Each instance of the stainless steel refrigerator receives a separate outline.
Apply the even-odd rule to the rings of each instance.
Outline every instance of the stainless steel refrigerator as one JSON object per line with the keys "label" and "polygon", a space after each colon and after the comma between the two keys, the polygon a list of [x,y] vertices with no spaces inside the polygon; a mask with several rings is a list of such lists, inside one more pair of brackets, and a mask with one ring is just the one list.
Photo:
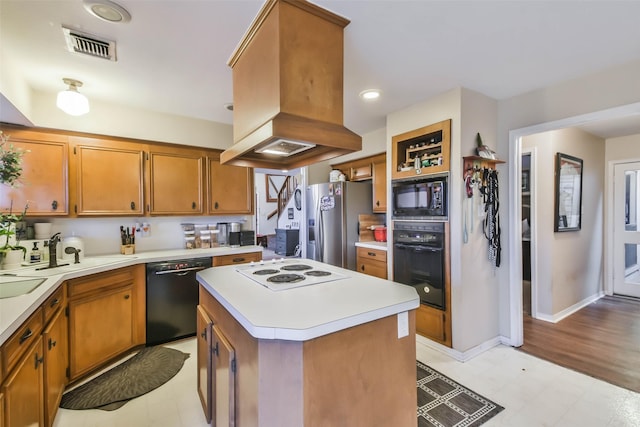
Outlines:
{"label": "stainless steel refrigerator", "polygon": [[352,270],[356,270],[356,251],[355,244],[358,240],[358,215],[372,213],[372,187],[371,182],[332,182],[307,186],[306,198],[307,254],[307,258]]}

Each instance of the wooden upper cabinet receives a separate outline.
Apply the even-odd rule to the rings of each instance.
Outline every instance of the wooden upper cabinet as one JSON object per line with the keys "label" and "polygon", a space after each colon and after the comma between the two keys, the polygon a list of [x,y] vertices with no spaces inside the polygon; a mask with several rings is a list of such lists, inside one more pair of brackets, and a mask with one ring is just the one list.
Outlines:
{"label": "wooden upper cabinet", "polygon": [[383,155],[372,164],[373,174],[373,212],[382,213],[386,213],[387,203],[386,204],[387,194],[387,185],[386,162],[386,155]]}
{"label": "wooden upper cabinet", "polygon": [[0,184],[0,211],[8,211],[13,201],[13,213],[22,212],[28,201],[29,207],[26,215],[33,216],[59,216],[68,214],[68,194],[67,190],[68,164],[68,151],[67,136],[34,131],[16,130],[9,128],[3,128],[4,133],[9,136],[8,144],[25,151],[24,152],[22,164],[23,171],[18,186],[12,188],[4,184]]}
{"label": "wooden upper cabinet", "polygon": [[79,216],[118,215],[144,215],[144,190],[143,182],[144,145],[117,141],[78,137],[71,137],[71,195],[75,199],[74,212]]}
{"label": "wooden upper cabinet", "polygon": [[198,215],[203,214],[204,157],[201,151],[197,150],[151,146],[149,154],[149,213],[153,215]]}
{"label": "wooden upper cabinet", "polygon": [[253,214],[253,187],[254,178],[253,168],[220,164],[218,158],[214,156],[207,157],[208,175],[208,203],[207,214]]}
{"label": "wooden upper cabinet", "polygon": [[448,172],[450,168],[450,143],[451,121],[450,119],[407,132],[392,137],[392,179],[398,179],[414,177],[436,173]]}

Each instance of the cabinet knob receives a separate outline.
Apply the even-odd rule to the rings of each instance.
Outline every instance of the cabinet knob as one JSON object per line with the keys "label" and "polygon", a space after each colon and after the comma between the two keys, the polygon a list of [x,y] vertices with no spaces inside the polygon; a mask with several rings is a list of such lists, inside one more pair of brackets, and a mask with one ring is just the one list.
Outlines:
{"label": "cabinet knob", "polygon": [[365,266],[363,265],[365,264],[361,265],[361,270],[364,271],[365,271]]}
{"label": "cabinet knob", "polygon": [[192,201],[192,209],[196,209],[197,204],[196,204],[195,200],[193,203]]}
{"label": "cabinet knob", "polygon": [[217,201],[214,203],[214,209],[218,209],[219,205]]}
{"label": "cabinet knob", "polygon": [[212,352],[217,356],[219,355],[218,342],[216,341],[215,345],[212,349]]}
{"label": "cabinet knob", "polygon": [[243,258],[233,258],[233,262],[236,263],[240,263],[245,261],[245,258],[241,257]]}
{"label": "cabinet knob", "polygon": [[54,347],[56,346],[57,342],[53,340],[50,338],[49,337],[48,344],[48,349],[50,350]]}
{"label": "cabinet knob", "polygon": [[40,364],[44,362],[44,358],[38,356],[38,353],[35,353],[35,369],[37,369],[39,365]]}
{"label": "cabinet knob", "polygon": [[32,336],[33,334],[32,330],[29,327],[25,332],[20,338],[19,340],[19,344],[21,344]]}
{"label": "cabinet knob", "polygon": [[50,307],[52,308],[56,306],[56,305],[60,303],[60,299],[58,298],[57,298],[52,301],[51,300]]}
{"label": "cabinet knob", "polygon": [[55,200],[53,200],[51,206],[53,211],[57,210],[58,206],[58,202]]}
{"label": "cabinet knob", "polygon": [[135,202],[133,201],[131,201],[130,206],[131,210],[135,210],[136,206]]}
{"label": "cabinet knob", "polygon": [[206,328],[204,328],[201,333],[202,334],[200,334],[202,338],[206,338]]}
{"label": "cabinet knob", "polygon": [[124,299],[128,300],[130,297],[130,295],[128,294],[124,296]]}
{"label": "cabinet knob", "polygon": [[376,255],[376,254],[372,252],[368,252],[368,254],[367,252],[368,256],[375,257]]}
{"label": "cabinet knob", "polygon": [[376,206],[380,207],[378,206],[380,206],[380,202],[378,201],[376,201]]}

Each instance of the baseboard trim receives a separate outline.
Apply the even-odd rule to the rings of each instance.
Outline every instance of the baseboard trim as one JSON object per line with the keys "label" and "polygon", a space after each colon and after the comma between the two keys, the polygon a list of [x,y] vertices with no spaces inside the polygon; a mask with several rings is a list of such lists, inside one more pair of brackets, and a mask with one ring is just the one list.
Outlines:
{"label": "baseboard trim", "polygon": [[552,323],[556,323],[576,312],[601,298],[605,296],[604,290],[599,292],[591,296],[586,298],[579,302],[553,315],[542,314],[538,312],[536,319],[546,321]]}
{"label": "baseboard trim", "polygon": [[442,345],[420,335],[416,335],[416,340],[417,344],[423,345],[433,350],[435,350],[461,362],[465,362],[470,360],[484,352],[496,346],[504,343],[505,337],[498,336],[484,342],[466,351],[462,352]]}

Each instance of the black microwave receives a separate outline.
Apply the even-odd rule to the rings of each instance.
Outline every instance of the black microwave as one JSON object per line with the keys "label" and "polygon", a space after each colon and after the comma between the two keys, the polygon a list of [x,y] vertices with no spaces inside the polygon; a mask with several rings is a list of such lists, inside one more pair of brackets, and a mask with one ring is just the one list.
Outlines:
{"label": "black microwave", "polygon": [[409,180],[398,180],[392,182],[392,187],[393,219],[427,220],[431,219],[440,220],[446,219],[448,214],[447,203],[447,176],[432,177]]}

